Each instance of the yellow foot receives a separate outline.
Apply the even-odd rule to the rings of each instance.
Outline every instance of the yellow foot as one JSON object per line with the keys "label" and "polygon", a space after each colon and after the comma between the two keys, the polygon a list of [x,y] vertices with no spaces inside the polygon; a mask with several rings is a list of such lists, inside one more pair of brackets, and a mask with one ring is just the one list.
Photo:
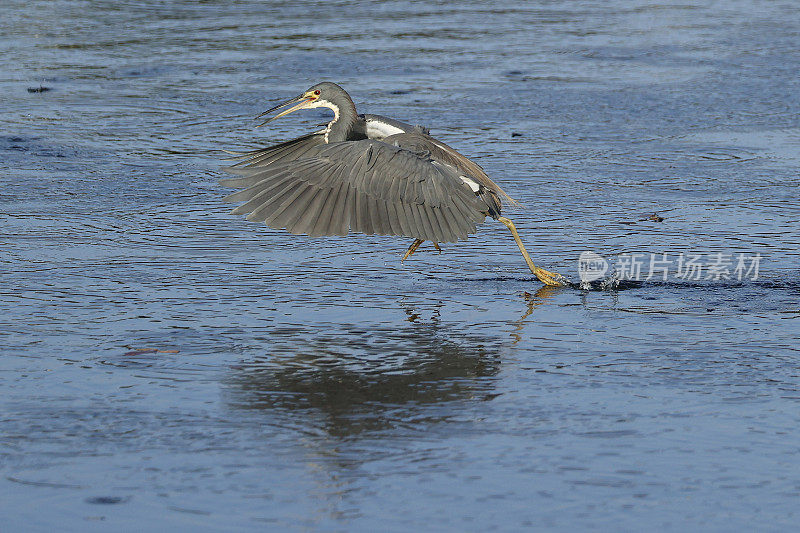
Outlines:
{"label": "yellow foot", "polygon": [[569,284],[568,280],[563,276],[557,273],[551,272],[539,267],[535,267],[534,272],[533,272],[539,280],[549,286],[557,287],[564,286],[568,286]]}
{"label": "yellow foot", "polygon": [[442,252],[442,251],[438,243],[438,242],[433,241],[433,245],[434,247],[438,252],[440,255]]}

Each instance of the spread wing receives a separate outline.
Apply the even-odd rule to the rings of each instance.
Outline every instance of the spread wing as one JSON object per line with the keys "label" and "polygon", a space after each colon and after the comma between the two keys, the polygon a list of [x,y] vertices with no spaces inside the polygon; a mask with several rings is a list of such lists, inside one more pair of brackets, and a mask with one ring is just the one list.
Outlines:
{"label": "spread wing", "polygon": [[257,155],[263,159],[254,164],[252,158],[243,165],[225,169],[242,177],[221,180],[222,185],[245,188],[228,196],[225,200],[245,203],[233,210],[234,214],[248,214],[247,220],[264,222],[272,228],[284,228],[293,233],[317,236],[328,235],[345,235],[350,231],[372,234],[404,236],[439,242],[455,242],[475,232],[477,224],[483,221],[490,208],[459,176],[459,170],[424,155],[376,140],[368,139],[294,148],[305,150],[300,157],[281,156],[275,153]]}

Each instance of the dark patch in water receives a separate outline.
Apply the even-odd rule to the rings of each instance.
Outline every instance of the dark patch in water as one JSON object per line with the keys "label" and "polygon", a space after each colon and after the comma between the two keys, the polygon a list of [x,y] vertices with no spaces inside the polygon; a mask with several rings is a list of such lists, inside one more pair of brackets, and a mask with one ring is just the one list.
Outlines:
{"label": "dark patch in water", "polygon": [[90,504],[105,505],[112,505],[117,504],[124,503],[130,500],[130,497],[106,496],[99,496],[95,497],[90,497],[85,499],[85,502]]}

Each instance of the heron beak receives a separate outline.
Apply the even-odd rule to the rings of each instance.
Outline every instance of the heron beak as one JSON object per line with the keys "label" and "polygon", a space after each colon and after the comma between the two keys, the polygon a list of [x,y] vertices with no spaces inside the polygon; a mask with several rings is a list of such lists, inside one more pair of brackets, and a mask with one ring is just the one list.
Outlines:
{"label": "heron beak", "polygon": [[308,107],[309,104],[314,101],[314,98],[305,93],[301,95],[284,102],[262,113],[255,118],[259,119],[272,112],[289,105],[297,103],[294,107],[289,108],[257,125],[258,128],[274,120],[304,108]]}

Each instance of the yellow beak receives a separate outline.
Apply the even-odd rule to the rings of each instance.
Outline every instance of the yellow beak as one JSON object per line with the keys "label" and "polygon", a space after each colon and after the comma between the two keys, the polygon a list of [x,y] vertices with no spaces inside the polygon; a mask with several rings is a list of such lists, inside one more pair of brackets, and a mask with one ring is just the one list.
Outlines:
{"label": "yellow beak", "polygon": [[308,107],[316,98],[313,94],[305,93],[301,95],[291,99],[276,106],[260,114],[257,119],[283,107],[299,102],[295,105],[268,119],[257,126],[258,127],[262,126],[274,120],[294,112]]}

